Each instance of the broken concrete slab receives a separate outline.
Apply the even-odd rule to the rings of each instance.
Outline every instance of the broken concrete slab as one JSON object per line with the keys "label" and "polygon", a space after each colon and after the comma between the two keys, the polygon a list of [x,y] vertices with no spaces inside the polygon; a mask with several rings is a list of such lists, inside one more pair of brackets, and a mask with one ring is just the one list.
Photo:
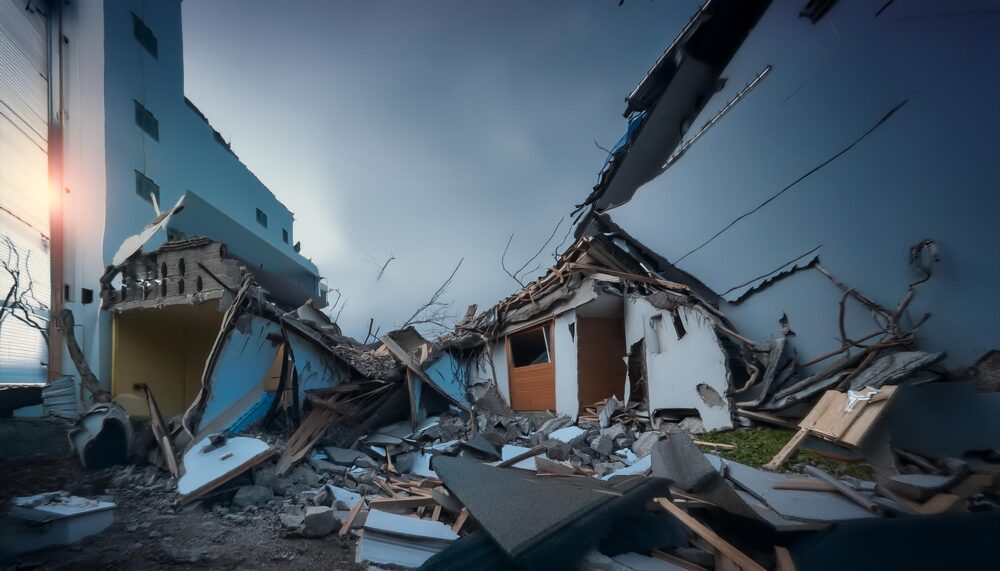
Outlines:
{"label": "broken concrete slab", "polygon": [[331,484],[327,484],[326,489],[332,495],[334,507],[341,510],[348,510],[363,498],[361,495],[348,489],[337,486]]}
{"label": "broken concrete slab", "polygon": [[431,557],[442,550],[458,538],[458,534],[443,523],[394,514],[380,510],[370,510],[366,519],[357,549],[356,561],[376,564],[395,565],[407,568],[420,567]]}
{"label": "broken concrete slab", "polygon": [[73,496],[65,492],[51,492],[25,497],[13,498],[10,513],[0,523],[0,555],[27,552],[54,546],[76,543],[86,537],[102,532],[114,522],[115,503]]}
{"label": "broken concrete slab", "polygon": [[326,453],[326,458],[331,462],[345,466],[350,467],[354,465],[354,461],[360,456],[364,455],[363,453],[357,450],[350,450],[346,448],[338,448],[335,446],[325,446],[322,451]]}
{"label": "broken concrete slab", "polygon": [[664,435],[656,431],[646,431],[632,445],[631,450],[640,458],[649,455],[656,442],[660,440]]}
{"label": "broken concrete slab", "polygon": [[673,433],[665,436],[664,440],[657,443],[651,453],[653,475],[670,481],[676,488],[704,499],[734,514],[752,518],[756,516],[755,512],[741,500],[734,490],[697,447],[686,433]]}

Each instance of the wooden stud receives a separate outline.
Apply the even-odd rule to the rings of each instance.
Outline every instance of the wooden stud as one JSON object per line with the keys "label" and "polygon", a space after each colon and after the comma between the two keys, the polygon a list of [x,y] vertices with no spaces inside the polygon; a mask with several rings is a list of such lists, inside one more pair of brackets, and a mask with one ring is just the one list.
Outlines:
{"label": "wooden stud", "polygon": [[470,514],[467,508],[463,507],[461,511],[457,517],[455,522],[452,527],[452,531],[456,534],[460,532]]}
{"label": "wooden stud", "polygon": [[364,498],[362,498],[353,506],[344,521],[339,531],[339,536],[345,536],[350,530],[354,522],[364,503]]}
{"label": "wooden stud", "polygon": [[726,541],[712,530],[688,514],[682,509],[673,504],[669,498],[655,498],[654,500],[669,513],[679,520],[683,525],[702,538],[726,557],[730,559],[744,571],[765,571],[765,568],[741,551]]}
{"label": "wooden stud", "polygon": [[772,459],[772,460],[763,466],[766,470],[776,470],[795,453],[802,442],[809,433],[809,429],[803,428],[798,431]]}

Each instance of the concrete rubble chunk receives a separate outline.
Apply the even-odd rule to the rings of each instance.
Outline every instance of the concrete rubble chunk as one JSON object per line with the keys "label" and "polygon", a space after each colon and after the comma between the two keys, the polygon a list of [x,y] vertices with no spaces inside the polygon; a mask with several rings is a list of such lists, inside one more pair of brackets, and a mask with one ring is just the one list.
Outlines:
{"label": "concrete rubble chunk", "polygon": [[705,433],[705,428],[701,419],[695,415],[682,419],[678,426],[682,429],[693,435],[699,435]]}
{"label": "concrete rubble chunk", "polygon": [[663,436],[662,434],[656,431],[647,431],[642,434],[633,444],[631,448],[634,453],[640,458],[649,455],[653,447]]}
{"label": "concrete rubble chunk", "polygon": [[355,464],[355,460],[364,455],[360,451],[336,447],[324,447],[323,450],[326,454],[329,462],[347,467],[353,466]]}
{"label": "concrete rubble chunk", "polygon": [[240,507],[264,505],[274,497],[272,489],[268,487],[257,485],[243,486],[237,491],[233,498],[233,504]]}
{"label": "concrete rubble chunk", "polygon": [[311,506],[306,508],[304,517],[299,531],[302,536],[308,538],[316,538],[325,537],[340,527],[341,523],[336,516],[335,512],[331,507],[321,506]]}
{"label": "concrete rubble chunk", "polygon": [[600,435],[591,442],[591,448],[603,456],[610,456],[614,451],[614,441],[606,435]]}

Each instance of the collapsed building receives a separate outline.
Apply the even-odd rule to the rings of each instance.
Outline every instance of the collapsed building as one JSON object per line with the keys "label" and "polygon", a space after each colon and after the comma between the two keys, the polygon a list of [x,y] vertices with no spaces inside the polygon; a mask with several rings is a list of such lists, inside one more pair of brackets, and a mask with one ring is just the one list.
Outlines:
{"label": "collapsed building", "polygon": [[[112,390],[80,421],[75,442],[85,463],[104,458],[84,450],[127,442],[98,439],[107,424],[147,415],[153,439],[115,456],[140,454],[172,481],[180,505],[201,501],[256,507],[278,497],[281,525],[288,535],[357,537],[356,561],[428,569],[821,569],[944,568],[959,560],[970,570],[996,567],[988,538],[1000,529],[1000,467],[995,332],[948,291],[971,297],[1000,278],[963,255],[987,221],[936,223],[945,209],[907,207],[900,223],[883,229],[900,197],[870,195],[883,212],[861,215],[853,202],[835,198],[767,211],[777,197],[853,148],[857,140],[686,253],[688,225],[673,203],[699,204],[694,193],[710,192],[711,221],[729,214],[735,188],[674,185],[670,177],[711,140],[708,133],[781,77],[783,51],[762,41],[793,20],[808,34],[833,13],[878,29],[881,13],[831,1],[795,5],[713,0],[705,3],[627,99],[627,132],[608,157],[592,194],[581,205],[576,238],[545,274],[479,314],[472,307],[451,333],[430,341],[409,327],[365,345],[349,338],[314,305],[208,236],[169,241],[145,252],[142,239],[127,243],[102,282],[102,307],[116,316]],[[757,434],[781,434],[762,462],[736,456],[759,444]],[[719,97],[726,100],[719,113],[685,141],[695,119]],[[890,108],[861,138],[896,120],[902,104]],[[981,187],[954,190],[962,200],[983,199]],[[745,69],[755,70],[740,89],[725,85]],[[910,177],[919,198],[932,205],[934,196]],[[24,506],[44,510],[43,498],[27,499]],[[854,232],[841,230],[848,218],[860,219]],[[881,39],[867,36],[864,55]],[[200,334],[187,327],[201,319]]]}

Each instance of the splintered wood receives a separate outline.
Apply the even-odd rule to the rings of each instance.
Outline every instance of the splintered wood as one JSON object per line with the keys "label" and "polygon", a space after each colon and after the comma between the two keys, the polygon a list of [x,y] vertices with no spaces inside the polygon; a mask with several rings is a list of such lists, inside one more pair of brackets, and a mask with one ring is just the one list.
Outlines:
{"label": "splintered wood", "polygon": [[763,467],[773,470],[778,468],[794,454],[806,436],[813,435],[850,447],[857,447],[878,419],[897,389],[896,385],[883,386],[883,387],[866,399],[852,399],[848,394],[832,390],[826,392],[809,413],[799,424],[799,430],[785,446]]}

